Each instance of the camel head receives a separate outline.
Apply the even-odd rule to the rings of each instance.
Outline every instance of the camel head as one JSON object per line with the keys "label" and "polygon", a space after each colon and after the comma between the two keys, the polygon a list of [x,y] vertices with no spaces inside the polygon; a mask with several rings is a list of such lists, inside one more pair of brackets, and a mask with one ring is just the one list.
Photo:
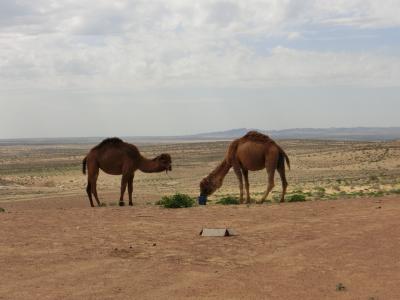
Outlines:
{"label": "camel head", "polygon": [[209,196],[215,192],[217,190],[218,186],[213,180],[211,180],[210,176],[206,177],[200,182],[200,195],[203,196]]}
{"label": "camel head", "polygon": [[168,154],[164,153],[154,158],[154,161],[157,161],[160,167],[160,171],[164,171],[169,172],[167,171],[172,171],[172,160],[170,155]]}

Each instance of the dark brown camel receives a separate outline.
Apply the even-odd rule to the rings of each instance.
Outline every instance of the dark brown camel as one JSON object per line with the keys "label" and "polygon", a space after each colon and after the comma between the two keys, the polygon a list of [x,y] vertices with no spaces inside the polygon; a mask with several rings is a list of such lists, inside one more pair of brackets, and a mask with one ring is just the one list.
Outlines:
{"label": "dark brown camel", "polygon": [[142,156],[136,146],[125,142],[118,138],[110,138],[104,140],[98,145],[91,149],[87,156],[83,159],[83,173],[86,174],[86,165],[88,172],[88,182],[86,190],[90,201],[90,205],[94,207],[92,199],[92,193],[98,205],[101,206],[97,193],[96,185],[99,172],[99,168],[109,175],[122,175],[120,200],[119,205],[124,207],[124,201],[123,199],[127,184],[128,185],[129,205],[132,206],[133,182],[135,171],[139,170],[146,173],[160,172],[165,171],[167,172],[172,170],[171,163],[171,158],[169,154],[162,154],[153,159],[148,159]]}
{"label": "dark brown camel", "polygon": [[285,160],[290,169],[290,162],[288,157],[281,147],[276,144],[272,139],[265,135],[255,131],[250,131],[244,136],[232,142],[229,147],[224,160],[206,177],[200,182],[200,195],[204,197],[209,196],[222,186],[224,178],[232,166],[239,181],[240,195],[240,202],[243,203],[243,176],[245,183],[247,203],[251,202],[250,201],[249,183],[248,176],[248,171],[257,171],[266,168],[268,175],[268,184],[267,189],[262,198],[261,202],[265,201],[274,186],[274,181],[275,169],[279,172],[282,182],[282,191],[281,202],[283,202],[288,184],[286,179],[285,170]]}

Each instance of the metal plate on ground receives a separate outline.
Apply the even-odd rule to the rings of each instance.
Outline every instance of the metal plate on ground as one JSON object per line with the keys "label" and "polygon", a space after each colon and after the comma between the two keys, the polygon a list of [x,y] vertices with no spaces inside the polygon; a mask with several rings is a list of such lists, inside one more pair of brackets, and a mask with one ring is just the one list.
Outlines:
{"label": "metal plate on ground", "polygon": [[201,236],[208,237],[222,237],[233,236],[237,235],[235,231],[233,229],[229,228],[203,228],[200,233]]}

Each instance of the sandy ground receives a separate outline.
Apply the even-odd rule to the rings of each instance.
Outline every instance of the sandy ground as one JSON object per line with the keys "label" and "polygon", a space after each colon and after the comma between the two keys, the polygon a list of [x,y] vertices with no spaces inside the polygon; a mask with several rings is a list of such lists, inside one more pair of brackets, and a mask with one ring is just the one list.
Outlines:
{"label": "sandy ground", "polygon": [[[6,211],[0,214],[0,299],[179,299],[183,298],[204,299],[363,299],[367,300],[400,299],[400,228],[399,223],[400,199],[394,197],[367,199],[327,201],[227,207],[215,206],[170,210],[151,206],[88,208],[86,197],[50,198],[31,201],[1,202]],[[206,238],[198,236],[202,227],[233,227],[239,236],[220,238]],[[337,284],[342,284],[346,290],[337,291]]]}

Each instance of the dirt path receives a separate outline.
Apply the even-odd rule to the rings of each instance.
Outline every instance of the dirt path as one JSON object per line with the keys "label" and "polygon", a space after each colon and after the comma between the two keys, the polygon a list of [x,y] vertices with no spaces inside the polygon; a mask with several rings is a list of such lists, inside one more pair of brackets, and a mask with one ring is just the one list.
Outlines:
{"label": "dirt path", "polygon": [[[126,207],[88,208],[85,197],[60,198],[0,204],[8,211],[0,214],[0,299],[172,299],[183,298],[258,299],[399,299],[400,291],[400,199],[393,198],[323,201],[277,205],[228,207],[214,206],[175,210],[168,210],[150,206]],[[240,236],[225,238],[203,238],[197,235],[202,227],[226,227],[235,228]],[[346,287],[346,291],[337,291],[336,287],[340,282]]]}

